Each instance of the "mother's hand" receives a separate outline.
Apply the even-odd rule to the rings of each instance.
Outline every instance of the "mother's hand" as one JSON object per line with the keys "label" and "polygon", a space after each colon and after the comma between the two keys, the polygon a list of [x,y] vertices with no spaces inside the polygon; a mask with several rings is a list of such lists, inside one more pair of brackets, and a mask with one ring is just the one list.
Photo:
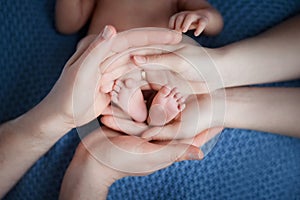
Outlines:
{"label": "mother's hand", "polygon": [[195,96],[191,96],[186,102],[186,107],[179,116],[177,116],[174,120],[162,127],[151,127],[144,123],[134,122],[128,115],[118,108],[114,106],[108,107],[104,112],[101,121],[104,125],[117,131],[123,132],[130,135],[140,136],[148,140],[180,140],[197,146],[201,146],[213,137],[222,131],[225,112],[225,102],[223,90],[219,90],[214,93]]}
{"label": "mother's hand", "polygon": [[208,93],[217,89],[224,87],[219,71],[219,66],[216,65],[214,59],[218,59],[218,54],[216,50],[202,47],[191,44],[179,44],[177,45],[162,45],[155,47],[158,48],[166,49],[166,52],[159,54],[152,53],[152,55],[150,51],[149,55],[138,55],[133,57],[134,63],[140,67],[147,72],[156,71],[158,70],[163,71],[169,70],[176,73],[184,80],[185,80],[191,89],[193,94],[199,94]]}
{"label": "mother's hand", "polygon": [[98,37],[90,36],[79,43],[77,51],[67,63],[59,79],[48,96],[44,99],[42,103],[49,114],[54,113],[55,117],[60,119],[68,128],[72,128],[86,124],[101,114],[104,109],[109,103],[110,99],[108,95],[99,91],[102,74],[106,66],[105,67],[104,61],[108,58],[114,55],[122,52],[134,47],[139,47],[156,44],[175,44],[181,41],[181,34],[176,32],[161,28],[155,29],[136,29],[117,34],[113,26],[106,26],[103,32]]}
{"label": "mother's hand", "polygon": [[[192,90],[185,93],[200,94],[207,93],[224,87],[223,82],[219,73],[219,66],[215,65],[215,60],[220,58],[220,50],[206,48],[192,44],[184,43],[180,44],[172,45],[150,45],[142,49],[133,49],[126,55],[121,56],[119,55],[112,57],[111,68],[108,73],[104,74],[105,85],[106,84],[122,76],[124,72],[128,72],[138,67],[146,72],[147,81],[156,91],[162,86],[167,84],[173,87],[181,88],[183,82]],[[104,92],[110,91],[111,87],[103,88]],[[173,81],[175,73],[177,77],[177,81]],[[158,76],[163,78],[155,78]]]}
{"label": "mother's hand", "polygon": [[203,156],[201,152],[197,147],[185,144],[176,143],[170,144],[151,143],[144,139],[133,136],[123,135],[114,131],[104,128],[99,128],[83,139],[77,149],[73,159],[64,177],[60,194],[60,199],[106,199],[109,186],[116,180],[126,176],[137,176],[150,174],[157,170],[167,167],[176,161],[187,160],[200,160]]}

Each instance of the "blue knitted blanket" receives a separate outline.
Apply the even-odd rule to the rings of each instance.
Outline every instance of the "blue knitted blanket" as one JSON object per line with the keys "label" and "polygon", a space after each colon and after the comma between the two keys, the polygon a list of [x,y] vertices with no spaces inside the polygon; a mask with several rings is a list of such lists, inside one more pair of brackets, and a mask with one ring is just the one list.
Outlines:
{"label": "blue knitted blanket", "polygon": [[[203,161],[187,161],[174,164],[168,168],[145,177],[128,177],[115,182],[110,189],[108,199],[206,199],[210,200],[217,199],[300,199],[300,140],[287,137],[254,131],[233,129],[225,129],[219,138],[219,141]],[[0,70],[0,122],[4,122],[21,114],[33,107],[48,93],[58,77],[65,63],[75,50],[75,45],[81,37],[81,33],[69,36],[64,36],[57,33],[54,28],[54,0],[0,0],[0,7]],[[241,1],[229,0],[211,0],[210,2],[222,13],[225,23],[224,31],[217,37],[202,37],[196,38],[203,46],[216,47],[256,35],[300,11],[300,0],[263,0]],[[61,181],[79,140],[76,130],[73,130],[55,144],[49,152],[39,159],[11,191],[4,198],[8,200],[30,199],[41,200],[58,198]],[[276,84],[282,86],[299,86],[299,82],[289,82]]]}

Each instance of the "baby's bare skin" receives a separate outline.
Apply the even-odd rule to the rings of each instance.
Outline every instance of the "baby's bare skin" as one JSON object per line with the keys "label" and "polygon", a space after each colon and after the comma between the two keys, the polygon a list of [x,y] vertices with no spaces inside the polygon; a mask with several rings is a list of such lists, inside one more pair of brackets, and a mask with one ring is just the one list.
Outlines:
{"label": "baby's bare skin", "polygon": [[168,28],[169,18],[174,14],[178,12],[177,4],[177,0],[165,0],[161,1],[149,0],[124,0],[120,1],[112,0],[100,0],[102,1],[97,1],[88,33],[91,34],[97,34],[108,24],[112,25],[116,28],[118,32],[134,28],[143,27],[161,27]]}
{"label": "baby's bare skin", "polygon": [[212,7],[206,0],[165,0],[161,1],[147,0],[74,0],[56,0],[56,11],[55,15],[56,21],[56,27],[59,32],[67,34],[74,33],[80,30],[90,19],[88,34],[99,34],[104,27],[109,24],[115,26],[118,32],[134,28],[147,27],[159,27],[175,29],[184,32],[195,29],[198,36],[203,30],[204,34],[213,35],[218,34],[221,30],[223,26],[223,22],[222,17],[219,12]]}

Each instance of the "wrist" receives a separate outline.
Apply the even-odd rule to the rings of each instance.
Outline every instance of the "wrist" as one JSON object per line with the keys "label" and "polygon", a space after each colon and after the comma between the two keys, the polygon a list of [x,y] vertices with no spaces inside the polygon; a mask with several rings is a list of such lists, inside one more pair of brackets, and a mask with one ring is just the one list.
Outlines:
{"label": "wrist", "polygon": [[106,199],[108,193],[109,187],[118,179],[123,177],[112,169],[103,165],[92,156],[86,149],[82,143],[80,143],[70,164],[65,174],[62,185],[60,193],[60,199]]}
{"label": "wrist", "polygon": [[[209,54],[214,63],[216,70],[218,71],[219,77],[221,80],[224,88],[230,87],[234,85],[236,85],[232,82],[235,81],[235,77],[232,75],[235,73],[233,69],[229,69],[230,65],[230,60],[228,55],[229,53],[229,49],[225,47],[221,47],[221,48],[210,49]],[[221,87],[217,88],[220,89],[220,88]]]}
{"label": "wrist", "polygon": [[107,166],[93,156],[83,143],[81,142],[78,146],[74,157],[78,162],[83,163],[86,169],[95,177],[92,180],[98,181],[96,182],[95,183],[103,188],[107,188],[107,189],[117,180],[122,178],[126,175],[125,174]]}
{"label": "wrist", "polygon": [[218,127],[223,127],[225,124],[227,108],[227,103],[226,98],[227,94],[225,89],[218,89],[204,96],[206,96],[206,97],[198,99],[200,106],[203,102],[204,104],[203,106],[199,108],[199,111],[202,112],[206,109],[208,109],[208,113],[209,113],[206,118],[210,120],[206,126],[211,128]]}
{"label": "wrist", "polygon": [[[216,91],[216,90],[225,88],[231,85],[231,77],[232,77],[231,73],[228,73],[227,60],[228,56],[226,55],[228,54],[227,49],[223,48],[204,48],[207,55],[206,61],[207,60],[209,60],[209,62],[203,63],[201,63],[201,61],[199,66],[206,66],[207,75],[203,74],[204,78],[205,76],[206,83],[209,88],[207,89],[210,91]],[[203,55],[203,52],[199,52],[199,54],[202,53]]]}
{"label": "wrist", "polygon": [[54,144],[56,141],[73,128],[66,123],[65,124],[63,117],[51,107],[51,104],[43,101],[30,110],[14,120],[10,121],[9,124],[13,127],[14,131],[23,133],[28,136],[34,137],[35,138],[39,138],[46,141],[46,140]]}
{"label": "wrist", "polygon": [[[247,94],[253,90],[252,88],[246,88],[248,87],[244,88],[235,88],[227,89],[226,92],[226,113],[224,122],[225,126],[225,127],[232,128],[245,128],[247,127],[243,124],[252,121],[251,118],[252,118],[251,113],[253,113],[253,108],[251,108],[251,101],[253,101],[249,95]],[[247,113],[246,115],[244,114]],[[249,118],[251,119],[246,119]]]}

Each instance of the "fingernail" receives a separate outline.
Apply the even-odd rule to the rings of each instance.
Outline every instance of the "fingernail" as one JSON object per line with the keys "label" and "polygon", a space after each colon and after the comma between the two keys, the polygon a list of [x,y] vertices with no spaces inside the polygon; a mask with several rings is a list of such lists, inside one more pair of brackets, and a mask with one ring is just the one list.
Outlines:
{"label": "fingernail", "polygon": [[180,112],[181,112],[186,108],[186,104],[182,104],[180,107]]}
{"label": "fingernail", "polygon": [[135,61],[141,64],[145,64],[146,62],[146,58],[142,56],[134,56]]}
{"label": "fingernail", "polygon": [[171,30],[172,32],[177,34],[181,36],[182,34],[182,32],[175,29]]}
{"label": "fingernail", "polygon": [[110,27],[106,25],[102,33],[102,37],[105,39],[108,39],[112,37],[113,36],[113,32],[110,28]]}
{"label": "fingernail", "polygon": [[205,20],[204,21],[207,25],[208,22],[208,18],[206,17],[201,18]]}
{"label": "fingernail", "polygon": [[196,152],[192,153],[189,153],[188,156],[189,160],[199,160],[203,159],[203,154],[201,151],[197,153]]}
{"label": "fingernail", "polygon": [[191,153],[189,154],[188,155],[188,159],[191,160],[199,160],[200,159],[198,153]]}
{"label": "fingernail", "polygon": [[204,155],[202,151],[199,151],[198,156],[200,161],[201,160],[204,158]]}

